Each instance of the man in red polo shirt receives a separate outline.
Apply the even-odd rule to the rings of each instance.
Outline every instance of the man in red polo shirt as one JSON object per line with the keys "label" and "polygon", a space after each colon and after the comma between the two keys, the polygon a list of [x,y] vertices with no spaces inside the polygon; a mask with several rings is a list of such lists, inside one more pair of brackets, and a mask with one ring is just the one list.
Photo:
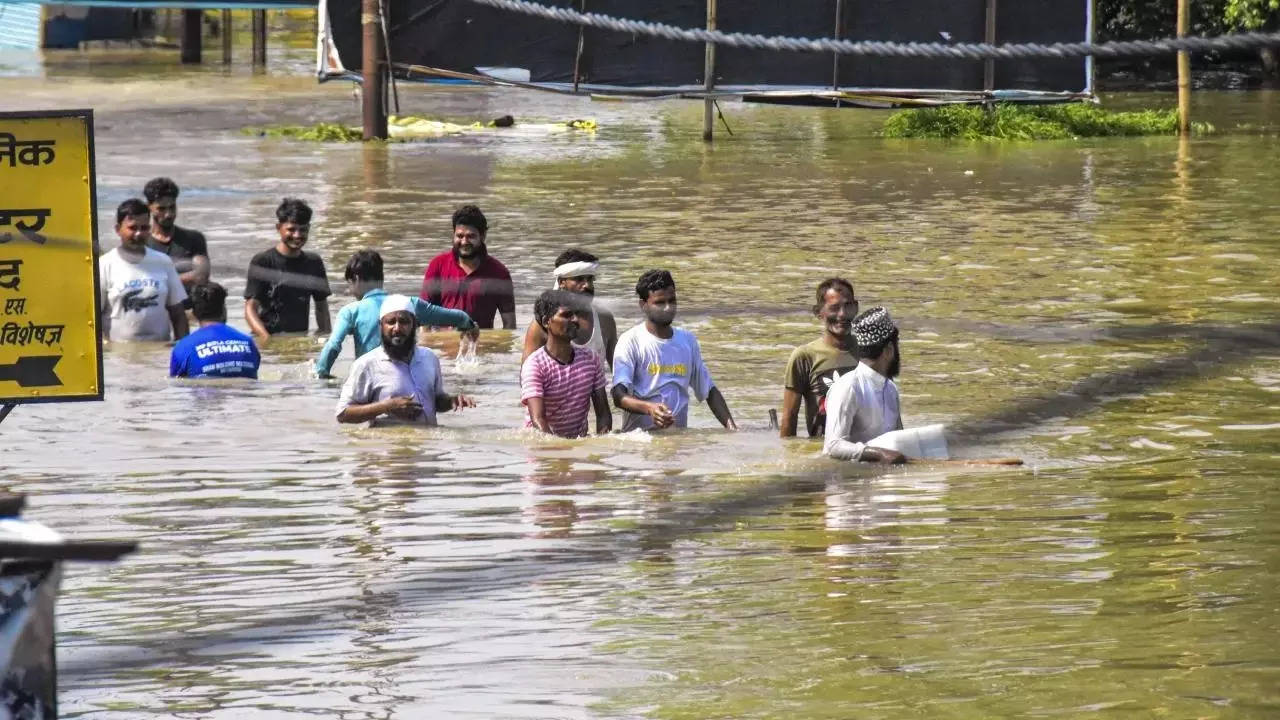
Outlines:
{"label": "man in red polo shirt", "polygon": [[500,314],[504,329],[515,329],[515,309],[512,280],[506,267],[488,254],[485,242],[488,221],[476,205],[464,205],[455,211],[452,218],[453,233],[452,248],[432,259],[426,269],[420,299],[445,307],[466,311],[480,328],[493,329],[495,314]]}

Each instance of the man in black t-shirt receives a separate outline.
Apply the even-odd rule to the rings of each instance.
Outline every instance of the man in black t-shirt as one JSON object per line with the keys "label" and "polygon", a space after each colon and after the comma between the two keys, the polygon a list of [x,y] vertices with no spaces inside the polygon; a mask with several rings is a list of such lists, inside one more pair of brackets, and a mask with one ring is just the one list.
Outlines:
{"label": "man in black t-shirt", "polygon": [[208,281],[210,268],[206,240],[202,233],[176,225],[177,209],[176,201],[179,195],[179,187],[168,177],[158,177],[148,182],[144,188],[144,195],[152,216],[152,231],[147,246],[169,256],[173,262],[185,289],[189,290],[194,285]]}
{"label": "man in black t-shirt", "polygon": [[252,332],[261,339],[279,332],[307,332],[310,300],[314,298],[317,329],[321,334],[330,333],[331,327],[327,298],[331,294],[323,261],[318,255],[301,250],[308,238],[312,211],[303,201],[286,197],[276,211],[280,241],[271,248],[255,255],[250,262],[245,292],[245,318]]}

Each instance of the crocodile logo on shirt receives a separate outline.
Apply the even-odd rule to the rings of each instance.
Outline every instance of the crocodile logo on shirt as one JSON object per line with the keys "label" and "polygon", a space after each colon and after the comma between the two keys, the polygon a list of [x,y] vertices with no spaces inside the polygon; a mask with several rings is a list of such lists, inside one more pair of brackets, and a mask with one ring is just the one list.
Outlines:
{"label": "crocodile logo on shirt", "polygon": [[140,297],[141,294],[147,290],[143,288],[126,291],[122,296],[122,309],[126,312],[135,311],[140,312],[148,308],[159,305],[159,298],[158,294],[153,294],[147,297]]}

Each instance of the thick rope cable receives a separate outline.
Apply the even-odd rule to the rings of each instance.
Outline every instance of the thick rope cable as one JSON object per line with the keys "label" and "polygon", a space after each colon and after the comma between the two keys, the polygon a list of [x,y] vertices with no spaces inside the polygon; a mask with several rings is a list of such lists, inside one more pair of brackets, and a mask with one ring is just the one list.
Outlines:
{"label": "thick rope cable", "polygon": [[878,41],[853,41],[829,38],[813,39],[769,36],[701,29],[689,29],[653,22],[624,19],[559,7],[551,7],[524,0],[468,0],[477,4],[555,21],[619,32],[646,35],[671,40],[718,44],[722,46],[777,51],[827,53],[860,56],[931,58],[967,60],[1044,58],[1071,59],[1089,56],[1105,58],[1148,56],[1174,53],[1182,51],[1195,52],[1252,50],[1280,45],[1280,33],[1244,33],[1214,37],[1192,37],[1108,42],[1098,44],[1086,42],[1041,44],[1035,43],[1016,43],[997,45],[982,43],[901,43]]}

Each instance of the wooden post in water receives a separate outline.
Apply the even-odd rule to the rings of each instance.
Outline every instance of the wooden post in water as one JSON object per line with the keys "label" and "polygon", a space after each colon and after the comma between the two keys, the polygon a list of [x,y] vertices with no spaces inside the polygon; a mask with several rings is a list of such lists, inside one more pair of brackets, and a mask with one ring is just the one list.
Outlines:
{"label": "wooden post in water", "polygon": [[203,11],[198,9],[183,9],[182,14],[182,28],[180,40],[180,56],[182,64],[200,64],[202,57],[202,23]]}
{"label": "wooden post in water", "polygon": [[[997,0],[987,0],[986,8],[984,43],[994,45],[996,41]],[[989,58],[984,61],[984,78],[983,82],[984,90],[989,93],[995,89],[995,70],[994,59]]]}
{"label": "wooden post in water", "polygon": [[383,61],[383,52],[379,0],[362,0],[361,11],[362,35],[362,110],[363,140],[384,140],[388,137],[387,117],[384,99],[386,90],[385,85],[385,67]]}
{"label": "wooden post in water", "polygon": [[[709,94],[714,89],[715,63],[715,44],[708,41],[705,45],[704,76],[704,89],[708,94],[704,99],[704,115],[703,138],[704,142],[711,142],[713,138],[715,101]],[[707,8],[706,29],[715,31],[717,22],[717,0],[707,0]]]}
{"label": "wooden post in water", "polygon": [[[577,31],[577,42],[573,70],[573,93],[579,92],[580,78],[580,67],[584,46],[584,40],[585,26],[579,25]],[[581,0],[579,11],[585,13],[586,7],[586,0]]]}
{"label": "wooden post in water", "polygon": [[229,66],[232,62],[232,15],[230,9],[222,9],[221,14],[220,32],[221,30],[222,63]]}
{"label": "wooden post in water", "polygon": [[256,67],[265,67],[267,55],[266,45],[267,41],[267,23],[265,10],[252,10],[252,64]]}
{"label": "wooden post in water", "polygon": [[[1189,53],[1181,50],[1177,55],[1177,66],[1178,116],[1179,134],[1184,135],[1190,134],[1190,60]],[[1177,34],[1179,38],[1186,37],[1189,31],[1190,0],[1178,0],[1177,11]]]}

